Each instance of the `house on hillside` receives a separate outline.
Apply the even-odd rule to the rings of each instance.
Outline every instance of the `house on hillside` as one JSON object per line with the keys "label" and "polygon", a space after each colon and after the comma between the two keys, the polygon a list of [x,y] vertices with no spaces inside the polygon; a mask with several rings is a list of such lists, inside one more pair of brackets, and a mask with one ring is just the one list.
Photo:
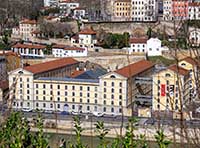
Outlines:
{"label": "house on hillside", "polygon": [[55,57],[78,57],[87,56],[87,48],[84,48],[72,46],[64,45],[53,45],[52,49],[52,53],[54,56]]}

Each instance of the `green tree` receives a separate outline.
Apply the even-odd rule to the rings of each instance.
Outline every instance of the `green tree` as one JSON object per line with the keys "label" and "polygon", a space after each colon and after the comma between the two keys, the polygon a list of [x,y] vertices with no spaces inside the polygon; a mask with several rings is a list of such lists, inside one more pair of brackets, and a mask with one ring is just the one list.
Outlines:
{"label": "green tree", "polygon": [[102,121],[97,121],[96,125],[95,123],[96,129],[96,131],[98,135],[99,140],[100,138],[100,143],[98,147],[101,148],[108,148],[108,141],[106,140],[106,136],[108,133],[109,129],[105,128],[104,126],[104,122]]}
{"label": "green tree", "polygon": [[154,136],[156,140],[157,145],[158,143],[159,148],[167,148],[171,142],[168,140],[166,140],[166,136],[164,135],[164,131],[163,130],[159,130],[155,133],[157,134]]}

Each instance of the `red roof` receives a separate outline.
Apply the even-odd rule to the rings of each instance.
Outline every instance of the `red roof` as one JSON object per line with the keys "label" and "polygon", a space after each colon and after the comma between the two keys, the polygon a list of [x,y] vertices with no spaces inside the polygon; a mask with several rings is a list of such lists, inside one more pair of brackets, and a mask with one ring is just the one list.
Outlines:
{"label": "red roof", "polygon": [[1,81],[0,82],[0,89],[5,90],[6,88],[7,90],[9,86],[9,82],[7,80],[3,80]]}
{"label": "red roof", "polygon": [[180,61],[185,61],[193,65],[198,65],[198,63],[195,59],[190,57],[187,57],[183,59]]}
{"label": "red roof", "polygon": [[80,34],[84,34],[95,35],[96,33],[93,29],[89,28],[86,28],[82,30],[78,33]]}
{"label": "red roof", "polygon": [[70,76],[72,78],[74,78],[84,73],[86,71],[82,70],[77,70],[73,72],[72,73]]}
{"label": "red roof", "polygon": [[18,43],[13,46],[11,47],[14,48],[23,48],[36,49],[44,49],[47,47],[43,45],[29,44],[24,44]]}
{"label": "red roof", "polygon": [[200,3],[198,2],[191,2],[187,5],[192,6],[200,6]]}
{"label": "red roof", "polygon": [[31,25],[37,24],[36,20],[32,20],[26,19],[24,20],[23,20],[19,23],[24,24],[33,24]]}
{"label": "red roof", "polygon": [[53,45],[53,48],[57,48],[67,50],[85,50],[85,48],[83,48],[71,46],[59,44],[55,44],[57,45]]}
{"label": "red roof", "polygon": [[64,67],[70,65],[74,64],[79,63],[78,61],[72,58],[63,58],[61,59],[55,60],[47,62],[42,63],[29,66],[25,67],[24,69],[31,72],[35,74],[41,73],[53,70]]}
{"label": "red roof", "polygon": [[85,48],[75,47],[65,47],[64,50],[80,50],[78,51],[83,50],[81,51],[85,50]]}
{"label": "red roof", "polygon": [[129,43],[147,43],[147,40],[149,39],[145,38],[130,38],[129,41]]}
{"label": "red roof", "polygon": [[145,71],[155,66],[154,65],[152,62],[145,60],[141,60],[141,61],[131,64],[115,71],[117,73],[123,76],[128,78],[131,77],[132,77]]}
{"label": "red roof", "polygon": [[189,74],[189,71],[183,68],[176,65],[172,65],[167,68],[175,72],[184,76]]}

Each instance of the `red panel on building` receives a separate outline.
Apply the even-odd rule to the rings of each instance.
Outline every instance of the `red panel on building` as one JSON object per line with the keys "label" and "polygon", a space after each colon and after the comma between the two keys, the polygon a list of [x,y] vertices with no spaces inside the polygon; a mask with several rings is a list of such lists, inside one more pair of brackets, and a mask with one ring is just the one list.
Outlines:
{"label": "red panel on building", "polygon": [[165,96],[166,94],[166,85],[165,84],[161,84],[161,96]]}

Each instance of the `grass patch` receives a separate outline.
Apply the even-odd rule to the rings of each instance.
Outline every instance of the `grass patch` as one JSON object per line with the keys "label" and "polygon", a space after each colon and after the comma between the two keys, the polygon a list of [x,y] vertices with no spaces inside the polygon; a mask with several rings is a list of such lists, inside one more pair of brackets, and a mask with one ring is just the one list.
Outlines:
{"label": "grass patch", "polygon": [[161,63],[167,66],[168,66],[175,63],[175,60],[168,59],[163,57],[164,56],[154,56],[152,57],[148,57],[148,60],[153,62],[154,63]]}

